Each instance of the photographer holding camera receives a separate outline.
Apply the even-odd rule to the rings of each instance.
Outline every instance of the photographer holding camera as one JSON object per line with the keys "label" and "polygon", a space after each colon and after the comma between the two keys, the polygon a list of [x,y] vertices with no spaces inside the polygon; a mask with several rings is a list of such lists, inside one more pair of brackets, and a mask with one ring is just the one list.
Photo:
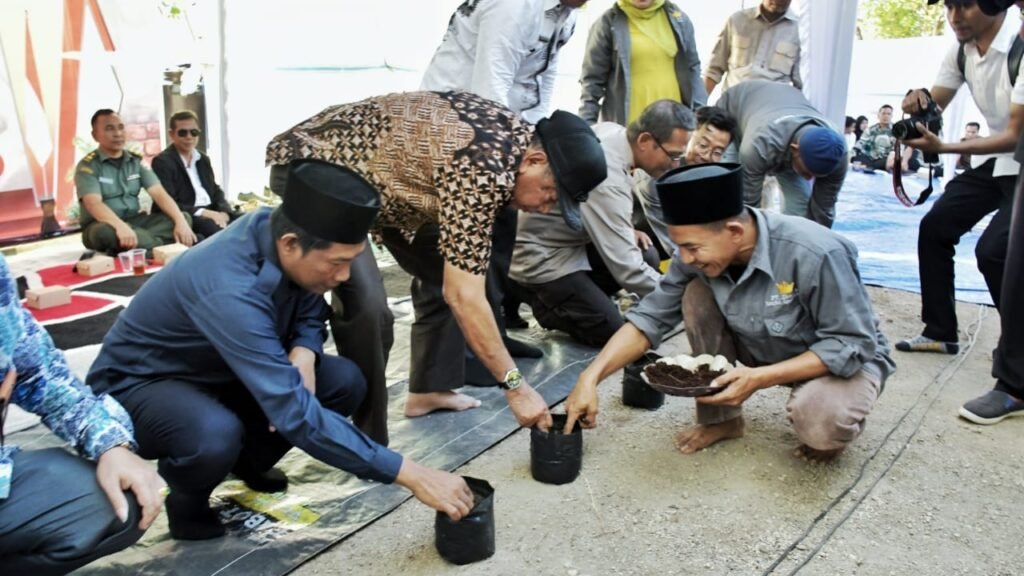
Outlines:
{"label": "photographer holding camera", "polygon": [[[994,353],[992,375],[996,380],[995,388],[965,403],[959,410],[960,416],[974,423],[988,425],[997,423],[1009,416],[1024,414],[1024,324],[1019,320],[1024,312],[1024,201],[1021,190],[1024,185],[1024,168],[1022,168],[1017,179],[1007,246],[1006,261],[1001,292],[1004,296],[1000,302],[1001,333],[998,345]],[[995,15],[1015,3],[1024,11],[1024,1],[1002,0],[978,0],[978,5],[986,14]],[[1018,138],[1015,157],[1018,162],[1024,162],[1024,133]],[[1024,21],[1019,29],[1019,37],[1024,40]]]}
{"label": "photographer holding camera", "polygon": [[[959,349],[954,297],[954,263],[955,247],[961,237],[989,213],[996,212],[976,247],[977,261],[995,305],[999,307],[1015,181],[1020,167],[1012,155],[1024,122],[1024,79],[1016,81],[1020,66],[1020,51],[1024,45],[1017,41],[1018,25],[1006,17],[1005,7],[995,15],[983,13],[975,0],[945,0],[947,18],[960,44],[948,50],[931,92],[924,89],[910,90],[903,102],[903,111],[912,115],[913,123],[903,123],[900,135],[894,125],[894,136],[904,138],[903,143],[930,155],[949,153],[972,155],[972,167],[946,184],[944,192],[920,222],[918,251],[924,330],[920,336],[897,342],[896,349],[904,351],[923,351],[957,354]],[[965,82],[989,127],[991,136],[958,142],[942,142],[934,132],[942,124],[938,115]]]}

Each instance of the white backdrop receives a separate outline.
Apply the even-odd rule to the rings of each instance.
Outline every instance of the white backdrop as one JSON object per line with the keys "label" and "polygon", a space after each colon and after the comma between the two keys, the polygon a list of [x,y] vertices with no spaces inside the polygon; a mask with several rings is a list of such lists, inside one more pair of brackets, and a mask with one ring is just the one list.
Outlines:
{"label": "white backdrop", "polygon": [[[264,147],[271,137],[329,105],[351,101],[378,94],[417,89],[423,71],[444,33],[449,17],[462,0],[414,0],[379,2],[348,0],[292,0],[286,2],[259,0],[222,0],[224,8],[223,43],[224,123],[222,148],[211,147],[211,154],[225,158],[225,176],[230,194],[262,189],[267,179],[263,161]],[[588,31],[591,25],[615,0],[591,0],[579,13],[576,34],[562,50],[554,106],[576,112],[579,98],[578,79]],[[679,0],[675,2],[694,20],[697,45],[702,61],[706,61],[727,16],[737,10],[759,4],[754,0]],[[851,0],[814,0],[825,3]]]}

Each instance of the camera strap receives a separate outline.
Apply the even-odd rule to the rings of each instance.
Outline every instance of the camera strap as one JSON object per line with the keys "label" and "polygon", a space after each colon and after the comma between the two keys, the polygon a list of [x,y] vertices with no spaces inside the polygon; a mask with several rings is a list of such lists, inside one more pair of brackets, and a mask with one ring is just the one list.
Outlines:
{"label": "camera strap", "polygon": [[933,186],[932,182],[934,166],[929,164],[928,187],[922,191],[916,202],[911,200],[904,189],[902,181],[902,169],[901,146],[898,140],[895,147],[895,154],[892,173],[893,177],[893,187],[895,195],[904,206],[909,207],[919,206],[923,204],[933,191]]}

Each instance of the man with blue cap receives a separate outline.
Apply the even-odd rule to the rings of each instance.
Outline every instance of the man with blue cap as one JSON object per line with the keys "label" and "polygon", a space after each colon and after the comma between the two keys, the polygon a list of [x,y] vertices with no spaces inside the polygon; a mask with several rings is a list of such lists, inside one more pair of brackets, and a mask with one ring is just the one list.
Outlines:
{"label": "man with blue cap", "polygon": [[786,413],[801,443],[796,454],[811,461],[832,460],[858,437],[887,377],[895,368],[858,271],[856,248],[847,239],[803,218],[775,214],[744,206],[740,166],[733,164],[707,164],[674,169],[656,182],[672,241],[679,247],[657,289],[626,314],[626,322],[579,378],[566,403],[567,431],[577,420],[585,427],[594,427],[598,411],[597,384],[660,343],[684,318],[692,354],[724,355],[731,362],[742,362],[711,383],[724,389],[697,401],[697,424],[678,433],[675,444],[682,453],[691,454],[721,440],[742,437],[744,429],[741,406],[754,392],[776,386],[791,387]]}
{"label": "man with blue cap", "polygon": [[802,216],[830,228],[834,222],[836,202],[844,181],[848,165],[847,149],[844,138],[810,103],[797,88],[766,80],[751,80],[732,86],[716,104],[737,120],[739,134],[739,162],[743,168],[744,199],[747,205],[760,207],[765,176],[772,175],[776,177],[783,195],[783,213],[791,215]]}
{"label": "man with blue cap", "polygon": [[322,295],[348,279],[353,261],[366,250],[366,236],[381,207],[379,194],[369,182],[348,169],[317,161],[293,162],[287,176],[288,193],[281,208],[255,211],[178,258],[148,280],[110,330],[86,380],[92,389],[115,397],[131,416],[141,457],[158,460],[158,468],[171,490],[166,502],[170,533],[175,539],[198,540],[220,537],[226,531],[208,502],[211,491],[231,472],[256,491],[275,492],[287,489],[287,478],[272,466],[293,446],[318,459],[362,478],[402,485],[426,504],[458,520],[472,507],[472,495],[462,478],[420,465],[371,440],[348,420],[367,394],[366,378],[351,359],[323,354],[329,310]]}

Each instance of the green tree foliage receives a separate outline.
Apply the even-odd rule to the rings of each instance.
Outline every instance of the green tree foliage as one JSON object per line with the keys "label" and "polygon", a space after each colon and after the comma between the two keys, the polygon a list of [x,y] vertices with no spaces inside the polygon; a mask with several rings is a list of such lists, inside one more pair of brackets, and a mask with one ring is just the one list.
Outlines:
{"label": "green tree foliage", "polygon": [[861,0],[858,18],[859,33],[865,38],[882,38],[887,39],[942,35],[945,23],[945,12],[942,4],[928,5],[925,0]]}

